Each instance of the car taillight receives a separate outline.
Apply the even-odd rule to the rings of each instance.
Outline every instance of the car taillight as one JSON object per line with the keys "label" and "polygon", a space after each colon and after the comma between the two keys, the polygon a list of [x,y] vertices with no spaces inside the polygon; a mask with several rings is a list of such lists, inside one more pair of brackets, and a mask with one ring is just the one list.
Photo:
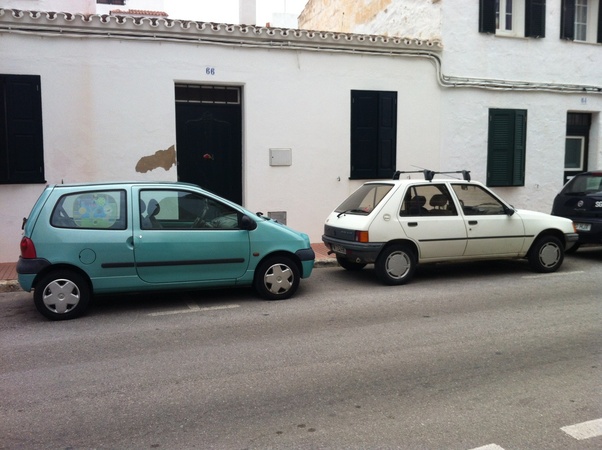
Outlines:
{"label": "car taillight", "polygon": [[23,237],[20,243],[21,257],[23,258],[30,259],[35,258],[37,257],[34,243],[33,242],[30,238],[24,237]]}
{"label": "car taillight", "polygon": [[368,243],[369,241],[369,235],[368,231],[356,231],[355,234],[355,241],[357,242]]}

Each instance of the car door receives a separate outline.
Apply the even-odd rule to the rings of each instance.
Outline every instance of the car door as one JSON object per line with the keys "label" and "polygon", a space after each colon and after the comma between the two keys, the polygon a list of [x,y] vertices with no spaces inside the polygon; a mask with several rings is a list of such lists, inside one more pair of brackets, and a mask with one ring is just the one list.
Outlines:
{"label": "car door", "polygon": [[134,238],[134,251],[138,275],[143,280],[150,283],[198,283],[231,284],[245,273],[248,267],[250,247],[249,240],[249,231],[241,229],[239,225],[242,214],[234,208],[208,195],[191,190],[179,189],[154,189],[134,188],[133,199],[137,206],[138,213],[135,221],[137,228]]}
{"label": "car door", "polygon": [[463,218],[458,214],[448,189],[444,183],[430,183],[428,184],[409,186],[406,192],[400,209],[399,220],[405,234],[419,246],[420,260],[460,257],[464,254],[467,236]]}
{"label": "car door", "polygon": [[468,257],[477,256],[507,256],[518,255],[524,244],[525,235],[523,221],[517,214],[508,214],[506,206],[490,192],[481,186],[474,184],[452,183],[452,189],[460,203],[467,234],[467,243],[464,255]]}

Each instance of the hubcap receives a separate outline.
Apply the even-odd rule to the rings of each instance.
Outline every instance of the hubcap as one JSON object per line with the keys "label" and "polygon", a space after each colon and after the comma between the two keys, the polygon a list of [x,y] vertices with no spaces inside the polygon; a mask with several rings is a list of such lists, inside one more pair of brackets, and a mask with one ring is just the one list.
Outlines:
{"label": "hubcap", "polygon": [[281,294],[286,292],[292,287],[294,279],[294,275],[292,271],[288,266],[281,264],[274,264],[266,272],[264,276],[264,283],[269,292],[276,294]]}
{"label": "hubcap", "polygon": [[409,271],[411,266],[411,262],[409,256],[404,252],[396,252],[389,255],[386,264],[386,269],[389,276],[393,278],[398,279],[403,278]]}
{"label": "hubcap", "polygon": [[555,244],[549,243],[541,248],[539,257],[542,265],[547,268],[553,267],[558,261],[560,257],[560,250]]}
{"label": "hubcap", "polygon": [[43,303],[49,310],[55,313],[62,314],[67,313],[75,308],[79,302],[80,298],[80,293],[76,284],[69,280],[65,279],[57,279],[48,284],[43,291]]}

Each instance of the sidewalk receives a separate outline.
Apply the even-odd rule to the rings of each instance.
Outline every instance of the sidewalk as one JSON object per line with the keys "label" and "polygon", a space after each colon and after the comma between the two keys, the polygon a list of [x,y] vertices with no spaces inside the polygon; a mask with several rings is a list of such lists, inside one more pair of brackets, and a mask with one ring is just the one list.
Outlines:
{"label": "sidewalk", "polygon": [[[0,292],[6,292],[18,290],[20,289],[17,282],[16,263],[12,263],[0,263]],[[325,245],[322,243],[313,243],[311,245],[316,255],[315,266],[316,268],[321,267],[326,267],[336,265],[336,258],[328,254]]]}

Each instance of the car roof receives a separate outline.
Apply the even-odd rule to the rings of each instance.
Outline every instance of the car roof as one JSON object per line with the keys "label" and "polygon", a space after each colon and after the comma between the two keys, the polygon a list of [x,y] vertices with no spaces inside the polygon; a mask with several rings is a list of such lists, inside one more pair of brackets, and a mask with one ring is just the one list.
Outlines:
{"label": "car roof", "polygon": [[108,181],[106,182],[78,183],[73,183],[49,184],[48,188],[89,188],[117,187],[122,188],[136,186],[171,186],[190,187],[201,188],[198,185],[190,183],[171,181]]}

